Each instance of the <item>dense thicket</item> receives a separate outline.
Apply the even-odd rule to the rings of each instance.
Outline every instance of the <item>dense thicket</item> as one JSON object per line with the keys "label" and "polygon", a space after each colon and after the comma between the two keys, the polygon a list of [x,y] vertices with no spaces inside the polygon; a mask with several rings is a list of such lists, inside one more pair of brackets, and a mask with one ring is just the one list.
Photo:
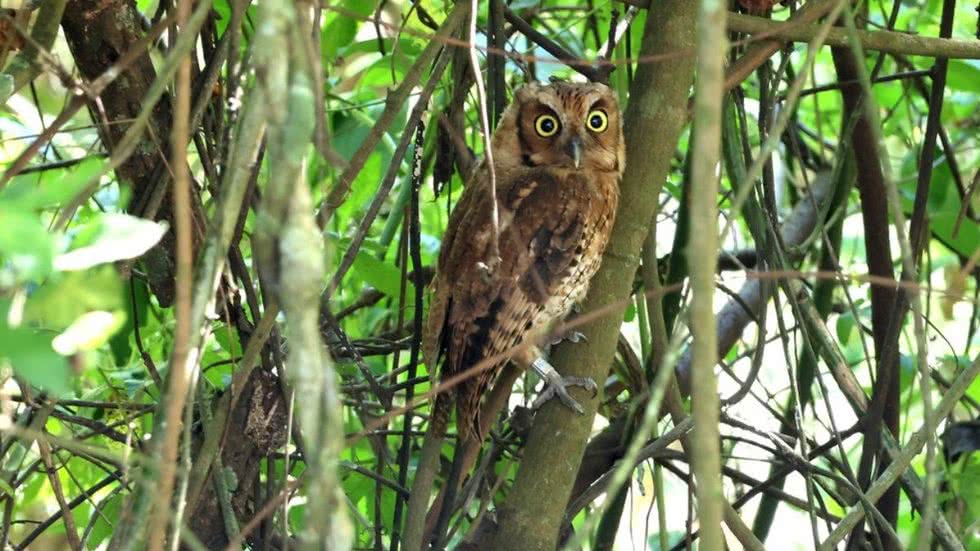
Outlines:
{"label": "dense thicket", "polygon": [[[742,548],[980,549],[977,441],[980,268],[980,7],[963,2],[742,1],[712,13],[712,3],[630,0],[476,2],[175,0],[27,0],[0,9],[0,547],[43,549],[288,549],[399,549],[407,526],[431,530],[454,455],[465,456],[466,480],[451,507],[450,546],[462,549],[676,549],[722,536]],[[588,297],[569,324],[588,340],[552,346],[550,357],[561,373],[593,377],[602,388],[580,417],[557,405],[527,409],[542,386],[533,375],[506,370],[482,405],[491,433],[481,449],[456,447],[454,425],[440,453],[423,458],[421,444],[438,385],[419,352],[426,293],[449,213],[515,87],[552,78],[608,82],[624,107],[628,160],[614,237]],[[422,461],[438,464],[430,519],[406,508],[410,489]]]}

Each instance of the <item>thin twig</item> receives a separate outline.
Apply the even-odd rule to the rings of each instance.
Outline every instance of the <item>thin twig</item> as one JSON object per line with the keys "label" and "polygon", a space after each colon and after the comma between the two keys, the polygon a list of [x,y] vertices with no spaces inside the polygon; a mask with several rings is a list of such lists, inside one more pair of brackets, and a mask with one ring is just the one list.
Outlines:
{"label": "thin twig", "polygon": [[94,485],[86,489],[68,503],[65,509],[60,509],[35,527],[24,539],[20,541],[16,547],[18,549],[27,549],[33,541],[43,534],[47,529],[60,519],[66,510],[71,511],[83,503],[105,487],[122,480],[122,474],[120,470],[104,478]]}
{"label": "thin twig", "polygon": [[[496,190],[496,173],[492,148],[491,129],[487,115],[487,109],[486,92],[478,58],[476,52],[476,27],[479,5],[478,0],[473,0],[469,15],[468,50],[472,73],[476,87],[479,118],[484,149],[484,163],[487,168],[489,177],[489,192],[491,208],[491,230],[489,258],[483,259],[484,265],[488,272],[493,272],[500,260],[499,243],[499,211]],[[504,6],[505,17],[511,12]]]}
{"label": "thin twig", "polygon": [[[566,65],[583,75],[591,81],[601,81],[601,76],[592,66],[590,62],[566,51],[566,50],[546,36],[535,29],[506,5],[503,6],[505,19],[530,40],[549,53],[555,56],[555,60],[541,60],[561,63]],[[476,46],[474,42],[468,45],[471,52],[471,57],[475,58]],[[476,29],[471,27],[472,32],[470,40],[473,40],[472,36]],[[478,87],[479,91],[479,79],[477,78]],[[474,73],[480,75],[479,70]]]}
{"label": "thin twig", "polygon": [[74,520],[74,516],[70,513],[70,509],[68,503],[66,503],[64,494],[58,474],[53,462],[50,447],[47,441],[40,438],[37,442],[39,452],[45,467],[51,487],[61,512],[61,516],[65,526],[67,540],[73,551],[81,551],[82,547]]}

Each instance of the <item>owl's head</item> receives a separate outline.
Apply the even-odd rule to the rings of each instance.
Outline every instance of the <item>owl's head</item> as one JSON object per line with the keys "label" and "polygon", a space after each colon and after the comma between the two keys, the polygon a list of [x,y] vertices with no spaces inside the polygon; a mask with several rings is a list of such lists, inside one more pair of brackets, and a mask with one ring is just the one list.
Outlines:
{"label": "owl's head", "polygon": [[553,82],[547,85],[532,83],[517,90],[513,103],[502,118],[496,133],[500,145],[515,149],[521,163],[526,166],[538,166],[622,173],[624,163],[624,148],[619,107],[615,92],[604,84],[588,83]]}

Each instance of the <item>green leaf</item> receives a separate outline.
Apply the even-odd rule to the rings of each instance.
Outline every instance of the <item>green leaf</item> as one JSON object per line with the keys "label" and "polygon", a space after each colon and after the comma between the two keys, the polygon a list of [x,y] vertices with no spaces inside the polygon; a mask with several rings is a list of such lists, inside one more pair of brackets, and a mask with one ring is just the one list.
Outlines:
{"label": "green leaf", "polygon": [[[376,289],[388,296],[396,299],[399,297],[401,282],[401,272],[399,268],[393,265],[385,263],[366,253],[359,253],[356,257],[352,267],[355,274]],[[406,302],[410,307],[413,303],[414,287],[411,281],[406,281]]]}
{"label": "green leaf", "polygon": [[946,84],[949,89],[980,93],[980,63],[975,60],[951,60],[949,64]]}
{"label": "green leaf", "polygon": [[[916,365],[916,358],[907,354],[899,354],[900,391],[904,394],[909,387],[915,380],[915,376],[917,372]],[[918,399],[918,394],[917,396],[913,399]]]}
{"label": "green leaf", "polygon": [[0,323],[0,358],[9,361],[15,373],[31,384],[59,396],[66,394],[69,390],[69,382],[70,372],[67,360],[56,352],[52,346],[52,335],[27,327],[12,328],[8,326],[5,317]]}
{"label": "green leaf", "polygon": [[[659,534],[652,534],[647,537],[648,547],[649,551],[664,551],[660,544],[660,538]],[[668,535],[667,539],[670,545],[673,546],[680,542],[682,542],[686,536],[686,533],[682,531],[668,531]]]}
{"label": "green leaf", "polygon": [[[20,492],[19,505],[22,507],[35,501],[41,492],[41,489],[48,485],[48,478],[43,474],[39,473],[30,477],[27,483],[22,485],[18,488]],[[21,447],[18,442],[18,447]]]}
{"label": "green leaf", "polygon": [[877,82],[872,91],[878,104],[884,106],[890,106],[894,105],[903,98],[905,91],[902,85],[897,82],[885,82],[878,84]]}
{"label": "green leaf", "polygon": [[[358,505],[364,500],[369,500],[373,501],[374,487],[373,481],[362,476],[344,476],[342,482],[344,493],[353,504]],[[341,461],[341,468],[351,470],[356,468],[356,463],[348,461]]]}
{"label": "green leaf", "polygon": [[635,302],[630,302],[627,307],[624,313],[623,320],[625,322],[632,322],[636,317],[637,312]]}
{"label": "green leaf", "polygon": [[215,353],[209,350],[201,356],[201,364],[205,367],[203,374],[206,381],[215,389],[226,389],[230,383],[236,364],[228,362],[229,358],[226,352]]}
{"label": "green leaf", "polygon": [[231,2],[228,0],[217,0],[212,3],[212,10],[214,14],[215,25],[219,34],[223,34],[227,28],[231,20],[232,12]]}
{"label": "green leaf", "polygon": [[51,272],[54,258],[54,242],[52,237],[35,213],[14,209],[0,202],[0,266],[6,263],[17,281],[41,280]]}
{"label": "green leaf", "polygon": [[325,62],[332,63],[338,54],[344,52],[344,48],[353,43],[360,23],[359,19],[367,16],[374,11],[375,0],[349,0],[342,3],[346,13],[338,13],[336,17],[329,21],[323,30],[321,41],[321,54]]}
{"label": "green leaf", "polygon": [[292,533],[302,533],[305,527],[305,521],[306,505],[295,505],[289,507],[287,514],[288,522]]}
{"label": "green leaf", "polygon": [[849,313],[844,313],[837,317],[836,330],[837,338],[842,345],[846,345],[849,341],[855,327],[854,317]]}
{"label": "green leaf", "polygon": [[126,316],[121,310],[113,312],[99,310],[85,313],[80,316],[60,334],[53,339],[51,344],[57,352],[67,356],[78,352],[94,350],[107,342],[112,335],[124,324]]}
{"label": "green leaf", "polygon": [[335,138],[333,144],[337,152],[349,161],[370,132],[372,120],[360,113],[336,112],[332,118],[333,129]]}
{"label": "green leaf", "polygon": [[0,75],[0,98],[9,98],[13,94],[15,87],[15,82],[13,76],[5,73]]}
{"label": "green leaf", "polygon": [[92,530],[86,543],[89,549],[97,549],[101,543],[107,540],[112,534],[114,530],[114,525],[109,521],[120,518],[122,503],[124,496],[122,493],[117,493],[111,496],[102,509],[102,514],[98,515]]}
{"label": "green leaf", "polygon": [[145,283],[137,278],[130,278],[129,285],[133,286],[132,292],[135,297],[135,305],[130,299],[130,293],[128,288],[123,289],[121,302],[126,305],[126,311],[131,314],[135,307],[135,321],[132,315],[126,316],[126,321],[116,334],[110,340],[110,345],[115,365],[121,367],[127,364],[132,354],[132,347],[130,343],[130,337],[134,329],[134,322],[138,321],[141,329],[146,326],[149,303],[149,292]]}
{"label": "green leaf", "polygon": [[31,210],[59,207],[79,193],[103,167],[107,161],[100,157],[88,157],[69,169],[49,170],[38,173],[23,174],[13,178],[9,186],[0,193],[0,202],[12,208]]}
{"label": "green leaf", "polygon": [[962,470],[957,473],[950,472],[948,475],[954,493],[965,502],[969,510],[971,517],[976,518],[980,515],[980,454],[973,453],[965,455],[959,462],[962,466]]}
{"label": "green leaf", "polygon": [[224,324],[217,325],[213,332],[213,336],[220,346],[225,351],[233,358],[241,358],[243,354],[240,341],[237,337],[235,330],[231,327]]}
{"label": "green leaf", "polygon": [[126,312],[122,297],[122,284],[114,268],[110,266],[102,266],[94,269],[77,272],[69,272],[47,282],[29,298],[25,307],[25,320],[44,324],[45,327],[60,331],[69,327],[82,315],[92,311]]}
{"label": "green leaf", "polygon": [[81,270],[109,262],[139,257],[156,244],[167,231],[167,225],[124,214],[105,214],[96,221],[81,228],[76,235],[71,250],[58,256],[54,262],[55,268],[62,271]]}
{"label": "green leaf", "polygon": [[959,225],[959,231],[954,239],[953,232],[959,216],[958,212],[945,211],[931,215],[931,227],[937,236],[941,238],[945,244],[953,249],[960,255],[967,258],[974,254],[977,247],[980,242],[980,228],[968,218],[964,218]]}
{"label": "green leaf", "polygon": [[350,18],[340,15],[328,24],[324,30],[321,42],[321,55],[323,60],[327,63],[333,63],[338,53],[343,46],[352,42],[356,35],[357,25],[355,21]]}
{"label": "green leaf", "polygon": [[[138,365],[134,367],[107,372],[106,375],[109,380],[122,386],[125,390],[127,397],[133,399],[137,394],[153,384],[152,379],[147,375],[146,368],[142,365]],[[152,420],[148,416],[142,419],[145,424],[145,429],[150,431],[152,426]]]}
{"label": "green leaf", "polygon": [[4,480],[0,478],[0,491],[4,492],[7,495],[14,497],[15,493],[12,487]]}

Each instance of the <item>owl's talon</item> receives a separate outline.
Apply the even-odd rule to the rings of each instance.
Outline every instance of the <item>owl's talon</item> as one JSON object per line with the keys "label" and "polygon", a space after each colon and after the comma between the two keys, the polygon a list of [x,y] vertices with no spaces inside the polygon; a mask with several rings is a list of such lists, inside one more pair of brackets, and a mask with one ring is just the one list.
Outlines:
{"label": "owl's talon", "polygon": [[565,406],[580,414],[584,414],[584,409],[570,394],[566,388],[572,386],[579,386],[592,392],[592,398],[596,395],[598,388],[596,384],[591,378],[570,376],[563,377],[546,361],[542,358],[536,358],[530,366],[544,379],[546,385],[544,389],[532,405],[532,409],[538,409],[547,401],[557,396]]}
{"label": "owl's talon", "polygon": [[576,331],[572,331],[567,333],[553,337],[549,344],[553,346],[565,341],[573,343],[588,342],[588,340],[583,333]]}

